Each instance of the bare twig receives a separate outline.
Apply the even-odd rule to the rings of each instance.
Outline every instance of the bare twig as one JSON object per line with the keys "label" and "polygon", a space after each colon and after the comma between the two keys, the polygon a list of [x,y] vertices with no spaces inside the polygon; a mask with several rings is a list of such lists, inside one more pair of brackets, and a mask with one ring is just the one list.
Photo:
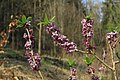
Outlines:
{"label": "bare twig", "polygon": [[114,75],[114,79],[117,80],[116,67],[115,60],[114,62],[114,57],[115,49],[111,47],[110,43],[109,45],[111,56],[112,61],[113,71],[112,71]]}
{"label": "bare twig", "polygon": [[76,52],[79,52],[83,54],[91,54],[95,56],[98,60],[111,70],[113,70],[113,68],[106,63],[101,59],[94,53],[91,51],[91,53],[86,52],[86,51],[79,50]]}
{"label": "bare twig", "polygon": [[120,63],[120,61],[115,61],[115,65],[116,64]]}
{"label": "bare twig", "polygon": [[116,41],[115,44],[116,45],[120,38],[120,36],[119,36]]}
{"label": "bare twig", "polygon": [[75,51],[83,54],[92,54],[90,53],[85,51],[79,50],[77,51]]}
{"label": "bare twig", "polygon": [[39,74],[42,79],[43,80],[44,80],[44,79],[40,70],[38,72]]}
{"label": "bare twig", "polygon": [[97,59],[107,67],[112,70],[114,69],[106,63],[96,55],[94,55]]}

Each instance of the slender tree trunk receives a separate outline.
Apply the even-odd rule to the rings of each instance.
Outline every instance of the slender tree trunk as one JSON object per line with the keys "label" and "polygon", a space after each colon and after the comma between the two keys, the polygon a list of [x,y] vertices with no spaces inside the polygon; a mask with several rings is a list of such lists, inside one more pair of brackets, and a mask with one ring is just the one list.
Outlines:
{"label": "slender tree trunk", "polygon": [[[56,53],[56,44],[54,42],[54,48],[53,49],[55,55]],[[58,3],[54,0],[54,5],[53,3],[54,7],[57,7],[56,6],[56,3]],[[53,13],[55,17],[56,12],[55,8],[54,8],[54,12]],[[52,7],[51,10],[52,12]],[[57,55],[56,54],[56,56],[57,56]]]}
{"label": "slender tree trunk", "polygon": [[35,21],[36,15],[36,0],[34,0],[33,10],[34,16],[33,21]]}
{"label": "slender tree trunk", "polygon": [[12,49],[16,48],[14,47],[15,45],[15,41],[14,32],[12,32]]}
{"label": "slender tree trunk", "polygon": [[[42,24],[39,25],[38,38],[38,53],[41,54],[41,39],[42,35],[41,37]],[[42,4],[41,0],[39,0],[39,10],[40,10],[38,15],[41,19],[42,13]]]}
{"label": "slender tree trunk", "polygon": [[38,53],[41,54],[41,36],[42,24],[40,24],[39,28],[38,41]]}
{"label": "slender tree trunk", "polygon": [[[14,32],[12,32],[12,49],[16,48],[14,47],[15,45],[15,39]],[[12,15],[13,13],[13,6],[14,8],[13,4],[13,0],[12,1],[12,5],[11,3],[12,7]]]}
{"label": "slender tree trunk", "polygon": [[[16,37],[18,38],[16,39],[16,50],[18,50],[19,49],[19,36],[18,33],[17,34]],[[18,32],[18,31],[17,31]]]}

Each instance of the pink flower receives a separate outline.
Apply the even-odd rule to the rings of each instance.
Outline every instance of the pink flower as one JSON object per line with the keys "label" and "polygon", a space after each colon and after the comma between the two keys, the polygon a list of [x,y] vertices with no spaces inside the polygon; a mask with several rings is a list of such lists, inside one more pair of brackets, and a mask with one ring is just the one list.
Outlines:
{"label": "pink flower", "polygon": [[90,51],[90,49],[95,49],[92,45],[91,47],[90,41],[93,36],[93,28],[92,28],[94,21],[91,19],[83,19],[81,22],[83,27],[82,30],[82,34],[85,38],[84,43],[86,47],[87,50]]}
{"label": "pink flower", "polygon": [[25,33],[24,33],[23,38],[27,39],[26,38],[29,36]]}
{"label": "pink flower", "polygon": [[31,47],[31,41],[27,41],[25,45],[26,49],[30,49]]}

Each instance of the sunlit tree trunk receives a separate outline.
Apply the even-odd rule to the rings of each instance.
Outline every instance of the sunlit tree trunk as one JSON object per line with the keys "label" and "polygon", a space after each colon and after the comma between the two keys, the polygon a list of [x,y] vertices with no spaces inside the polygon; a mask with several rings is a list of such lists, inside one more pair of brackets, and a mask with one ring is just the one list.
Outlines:
{"label": "sunlit tree trunk", "polygon": [[41,36],[42,24],[40,24],[39,29],[38,33],[39,31],[38,36],[38,53],[41,54]]}
{"label": "sunlit tree trunk", "polygon": [[[38,30],[38,53],[41,54],[41,36],[42,38],[41,34],[42,28],[42,24],[40,24]],[[41,17],[42,13],[41,14],[42,10],[42,6],[41,3],[42,5],[41,0],[39,0],[39,11],[37,12],[39,12],[38,16]]]}

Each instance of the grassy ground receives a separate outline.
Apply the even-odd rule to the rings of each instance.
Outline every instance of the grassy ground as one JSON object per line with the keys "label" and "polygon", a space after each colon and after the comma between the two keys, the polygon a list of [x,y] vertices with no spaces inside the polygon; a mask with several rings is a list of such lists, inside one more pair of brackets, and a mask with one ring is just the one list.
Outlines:
{"label": "grassy ground", "polygon": [[[6,49],[5,52],[6,53],[0,54],[0,80],[41,80],[41,78],[38,73],[39,72],[32,71],[29,65],[24,56],[23,50],[22,52],[14,51],[10,49]],[[40,70],[44,78],[44,80],[67,80],[67,79],[70,74],[69,65],[68,67],[67,58],[70,57],[65,55],[64,58],[59,58],[47,56],[43,55],[42,57],[41,55],[41,65]],[[91,80],[89,75],[86,72],[87,66],[83,63],[82,58],[83,57],[78,57],[74,55],[73,57],[77,57],[75,59],[77,63],[77,74],[78,80]],[[109,70],[108,70],[106,74],[102,75],[104,76],[104,79],[102,80],[112,80],[111,78],[111,74]],[[94,65],[93,63],[93,66],[97,67],[98,66],[98,62],[96,60]],[[118,68],[118,74],[119,80],[120,80],[120,72]],[[101,74],[97,72],[98,75]],[[119,65],[118,66],[119,68]]]}
{"label": "grassy ground", "polygon": [[[14,51],[10,50],[12,49],[8,49],[4,51],[6,52],[2,54],[0,54],[0,80],[41,80],[41,78],[38,73],[38,72],[31,70],[31,69],[28,63],[22,53]],[[65,62],[61,60],[60,60],[50,57],[43,56],[41,60],[41,65],[40,70],[44,78],[44,80],[67,80],[68,75],[69,71],[69,67],[64,68],[66,69],[60,67],[62,66],[61,64]]]}

